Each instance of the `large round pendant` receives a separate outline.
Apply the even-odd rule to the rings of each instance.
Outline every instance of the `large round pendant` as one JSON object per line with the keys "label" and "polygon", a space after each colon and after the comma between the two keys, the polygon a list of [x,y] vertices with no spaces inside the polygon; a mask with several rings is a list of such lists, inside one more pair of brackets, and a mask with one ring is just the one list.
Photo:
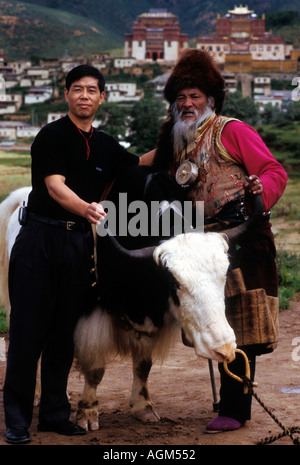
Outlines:
{"label": "large round pendant", "polygon": [[187,160],[182,163],[181,163],[176,172],[176,173],[175,177],[178,184],[185,187],[189,186],[195,182],[198,176],[198,170],[199,172],[197,165]]}

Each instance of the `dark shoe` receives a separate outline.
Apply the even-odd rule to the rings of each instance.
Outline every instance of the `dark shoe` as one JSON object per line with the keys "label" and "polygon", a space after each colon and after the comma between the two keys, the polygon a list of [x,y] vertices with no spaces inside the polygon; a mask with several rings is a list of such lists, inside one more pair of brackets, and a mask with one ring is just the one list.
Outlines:
{"label": "dark shoe", "polygon": [[27,428],[20,426],[16,426],[7,429],[6,437],[6,441],[11,444],[19,444],[29,442],[31,439],[28,431]]}
{"label": "dark shoe", "polygon": [[68,436],[81,435],[86,434],[86,430],[68,420],[65,419],[58,422],[52,423],[40,423],[38,426],[38,431],[45,432],[55,432],[59,434]]}

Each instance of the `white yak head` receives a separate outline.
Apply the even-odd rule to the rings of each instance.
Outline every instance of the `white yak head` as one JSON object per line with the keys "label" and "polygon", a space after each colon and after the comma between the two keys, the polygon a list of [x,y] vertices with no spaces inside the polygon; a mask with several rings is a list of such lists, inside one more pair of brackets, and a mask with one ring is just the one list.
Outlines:
{"label": "white yak head", "polygon": [[192,232],[179,235],[159,245],[154,251],[154,259],[156,263],[168,268],[179,283],[177,294],[179,302],[171,302],[171,311],[180,324],[187,338],[193,345],[197,355],[219,361],[228,361],[234,359],[236,346],[234,332],[227,320],[225,314],[225,297],[224,293],[226,278],[229,262],[227,254],[228,244],[223,235],[216,233],[206,233]]}

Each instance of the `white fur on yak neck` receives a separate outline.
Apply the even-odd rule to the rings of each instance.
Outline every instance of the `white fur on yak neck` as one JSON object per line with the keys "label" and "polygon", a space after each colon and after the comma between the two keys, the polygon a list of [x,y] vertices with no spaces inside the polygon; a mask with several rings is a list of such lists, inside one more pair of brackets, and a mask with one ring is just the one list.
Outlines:
{"label": "white fur on yak neck", "polygon": [[154,258],[157,263],[161,263],[169,269],[180,284],[177,294],[180,301],[180,306],[171,305],[172,312],[181,325],[187,337],[193,344],[197,355],[221,361],[214,350],[226,344],[232,344],[232,351],[236,348],[234,332],[229,325],[225,316],[225,303],[224,290],[229,261],[227,255],[228,245],[223,236],[217,233],[203,233],[193,232],[176,236],[157,247],[154,252]]}

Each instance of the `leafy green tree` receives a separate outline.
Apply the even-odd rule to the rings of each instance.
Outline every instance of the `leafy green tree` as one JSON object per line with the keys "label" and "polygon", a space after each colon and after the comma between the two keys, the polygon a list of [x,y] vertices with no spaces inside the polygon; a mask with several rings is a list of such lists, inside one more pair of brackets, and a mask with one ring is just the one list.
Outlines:
{"label": "leafy green tree", "polygon": [[265,124],[269,124],[286,123],[290,121],[300,121],[300,102],[291,101],[288,105],[284,105],[283,108],[274,107],[270,102],[264,107],[264,111],[262,115],[262,122]]}
{"label": "leafy green tree", "polygon": [[127,121],[129,113],[128,108],[124,107],[119,104],[115,103],[104,103],[95,118],[100,118],[102,122],[99,126],[98,129],[102,130],[119,140],[125,141],[126,137],[128,123]]}
{"label": "leafy green tree", "polygon": [[289,120],[296,121],[300,121],[300,101],[294,101],[289,103],[286,114],[286,118]]}
{"label": "leafy green tree", "polygon": [[227,116],[236,118],[251,125],[255,125],[259,119],[259,113],[258,106],[251,97],[243,97],[240,91],[236,91],[227,94],[224,107],[222,111],[222,114]]}
{"label": "leafy green tree", "polygon": [[144,98],[133,106],[131,114],[131,131],[129,136],[127,139],[130,144],[135,147],[138,153],[142,154],[155,148],[159,129],[162,122],[166,115],[166,107],[163,101],[159,99]]}
{"label": "leafy green tree", "polygon": [[262,116],[262,122],[265,124],[270,124],[279,123],[285,120],[286,119],[285,114],[281,109],[276,106],[273,106],[272,103],[268,103],[264,106],[264,110]]}

